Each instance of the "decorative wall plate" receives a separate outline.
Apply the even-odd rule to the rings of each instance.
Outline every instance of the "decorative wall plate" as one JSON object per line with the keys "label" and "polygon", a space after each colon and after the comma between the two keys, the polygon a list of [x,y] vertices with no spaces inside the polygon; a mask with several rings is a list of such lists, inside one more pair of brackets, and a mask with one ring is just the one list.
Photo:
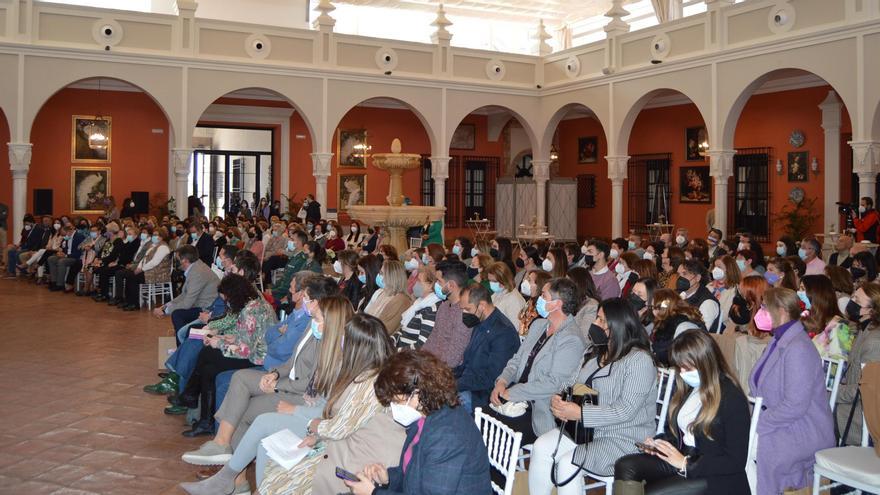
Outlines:
{"label": "decorative wall plate", "polygon": [[789,139],[789,143],[795,148],[799,148],[804,145],[805,141],[805,136],[802,130],[794,130],[791,134]]}
{"label": "decorative wall plate", "polygon": [[789,195],[789,199],[796,204],[800,204],[803,200],[805,196],[805,193],[803,189],[799,187],[795,187],[790,191]]}

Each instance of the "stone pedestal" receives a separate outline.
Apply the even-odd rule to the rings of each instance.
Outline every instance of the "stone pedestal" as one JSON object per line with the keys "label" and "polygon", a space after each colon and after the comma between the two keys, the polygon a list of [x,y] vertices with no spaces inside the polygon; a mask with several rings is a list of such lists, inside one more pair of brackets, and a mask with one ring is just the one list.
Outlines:
{"label": "stone pedestal", "polygon": [[441,220],[445,214],[445,208],[429,206],[384,206],[362,205],[349,207],[348,213],[352,218],[370,225],[381,226],[384,232],[383,243],[394,246],[401,255],[409,248],[405,232],[411,227],[424,225],[426,219],[431,222]]}

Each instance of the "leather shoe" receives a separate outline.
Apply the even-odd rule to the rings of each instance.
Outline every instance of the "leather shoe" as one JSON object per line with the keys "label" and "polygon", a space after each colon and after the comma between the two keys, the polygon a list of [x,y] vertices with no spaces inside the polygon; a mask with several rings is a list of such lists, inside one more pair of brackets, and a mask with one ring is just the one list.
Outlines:
{"label": "leather shoe", "polygon": [[121,308],[125,311],[137,311],[140,309],[138,305],[129,304],[131,305],[126,305]]}
{"label": "leather shoe", "polygon": [[175,394],[178,389],[177,384],[168,378],[164,378],[163,380],[158,383],[151,385],[144,386],[143,389],[144,392],[155,395],[160,395]]}
{"label": "leather shoe", "polygon": [[204,480],[211,477],[222,469],[222,466],[211,466],[198,470],[195,477],[199,480]]}
{"label": "leather shoe", "polygon": [[100,294],[93,296],[93,300],[97,302],[100,302],[107,301],[107,298]]}
{"label": "leather shoe", "polygon": [[184,415],[188,413],[188,408],[181,406],[172,405],[167,407],[163,409],[164,414],[169,415]]}
{"label": "leather shoe", "polygon": [[116,306],[122,303],[123,302],[117,299],[109,299],[106,303],[110,306]]}
{"label": "leather shoe", "polygon": [[198,406],[198,402],[199,398],[195,397],[188,396],[184,394],[180,395],[174,394],[176,395],[168,395],[167,398],[168,403],[174,406],[180,406],[190,408],[194,408]]}
{"label": "leather shoe", "polygon": [[163,379],[169,376],[170,373],[168,372],[160,372],[156,375],[161,379]]}
{"label": "leather shoe", "polygon": [[183,436],[190,438],[207,435],[213,435],[213,421],[209,420],[201,420],[193,426],[191,430],[189,430],[182,432]]}

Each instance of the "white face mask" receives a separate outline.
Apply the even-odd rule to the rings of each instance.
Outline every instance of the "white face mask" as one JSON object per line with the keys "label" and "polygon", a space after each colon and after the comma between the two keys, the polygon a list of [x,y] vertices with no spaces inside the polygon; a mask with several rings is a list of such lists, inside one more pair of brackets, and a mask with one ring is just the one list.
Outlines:
{"label": "white face mask", "polygon": [[548,272],[552,271],[553,267],[553,263],[548,259],[544,259],[542,263],[542,268],[543,270]]}
{"label": "white face mask", "polygon": [[615,267],[615,272],[620,275],[622,275],[626,272],[626,268],[622,263],[618,263]]}
{"label": "white face mask", "polygon": [[619,254],[619,251],[616,249],[611,249],[609,255],[610,259],[614,259],[618,258]]}
{"label": "white face mask", "polygon": [[419,266],[419,262],[416,259],[412,258],[408,260],[407,260],[404,265],[406,270],[411,271],[417,270]]}
{"label": "white face mask", "polygon": [[524,295],[528,297],[532,296],[531,295],[530,283],[527,280],[523,280],[520,287],[520,292]]}
{"label": "white face mask", "polygon": [[681,371],[680,374],[681,377],[684,382],[693,388],[699,388],[700,382],[700,378],[698,370],[690,370],[688,371]]}
{"label": "white face mask", "polygon": [[686,239],[684,236],[678,235],[675,240],[678,245],[683,245],[686,243]]}
{"label": "white face mask", "polygon": [[393,401],[390,405],[393,419],[402,426],[407,427],[422,418],[422,414],[412,407],[407,404],[398,404]]}
{"label": "white face mask", "polygon": [[725,278],[725,274],[724,270],[718,267],[714,267],[712,271],[712,276],[714,280],[719,281]]}
{"label": "white face mask", "polygon": [[643,255],[643,259],[651,261],[654,259],[654,254],[646,251]]}
{"label": "white face mask", "polygon": [[343,272],[343,268],[341,263],[339,260],[335,260],[333,264],[334,271],[338,274],[342,274]]}

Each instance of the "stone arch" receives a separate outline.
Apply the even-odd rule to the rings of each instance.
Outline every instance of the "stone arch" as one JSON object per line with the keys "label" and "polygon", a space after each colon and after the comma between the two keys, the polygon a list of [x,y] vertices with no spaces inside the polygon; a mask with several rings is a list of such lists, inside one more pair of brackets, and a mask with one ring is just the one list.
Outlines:
{"label": "stone arch", "polygon": [[559,124],[570,111],[578,109],[584,109],[596,119],[602,127],[606,140],[608,137],[608,127],[606,124],[607,120],[587,105],[583,103],[574,101],[557,106],[555,111],[551,115],[544,128],[540,144],[542,150],[550,150],[552,145],[552,141]]}
{"label": "stone arch", "polygon": [[[707,131],[711,137],[712,133],[711,121],[705,107],[692,97],[679,89],[668,87],[661,87],[649,91],[638,98],[630,105],[619,125],[615,147],[617,156],[626,156],[628,153],[629,142],[634,125],[639,115],[648,103],[656,97],[664,95],[673,92],[685,97],[696,106],[702,118]],[[609,145],[609,154],[613,148]]]}
{"label": "stone arch", "polygon": [[[535,128],[532,124],[539,121],[539,103],[537,99],[524,100],[516,97],[488,94],[470,94],[458,93],[451,96],[446,102],[447,108],[445,134],[441,150],[444,155],[448,154],[453,135],[459,124],[470,114],[478,110],[488,107],[496,107],[501,108],[509,112],[523,128],[529,139],[534,157],[544,156],[544,150],[540,146],[540,141]],[[549,154],[549,148],[545,152]]]}

